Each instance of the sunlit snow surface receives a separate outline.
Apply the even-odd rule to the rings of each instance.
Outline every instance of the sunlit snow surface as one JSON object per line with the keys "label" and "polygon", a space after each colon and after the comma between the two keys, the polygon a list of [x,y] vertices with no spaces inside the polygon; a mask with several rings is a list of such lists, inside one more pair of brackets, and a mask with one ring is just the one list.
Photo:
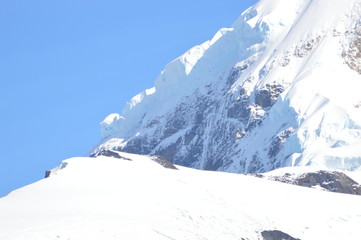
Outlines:
{"label": "sunlit snow surface", "polygon": [[[263,0],[244,12],[230,28],[221,29],[213,39],[193,48],[183,55],[169,63],[156,80],[154,88],[134,97],[123,110],[120,116],[108,118],[102,123],[103,142],[93,151],[101,149],[115,149],[144,154],[168,154],[173,162],[197,168],[234,172],[262,172],[285,166],[318,166],[332,169],[355,170],[361,166],[361,75],[357,71],[357,62],[353,63],[348,62],[348,50],[361,35],[361,0]],[[268,86],[280,87],[282,94],[276,96],[275,103],[271,106],[263,106],[254,99]],[[243,110],[251,111],[242,119],[232,113]],[[246,99],[244,104],[239,106],[242,99]],[[208,107],[202,108],[202,104]]]}
{"label": "sunlit snow surface", "polygon": [[264,230],[280,230],[294,237],[304,240],[325,239],[330,240],[334,239],[361,240],[361,196],[332,193],[267,180],[255,177],[228,173],[203,171],[179,167],[179,170],[166,169],[152,161],[148,157],[121,153],[125,157],[133,161],[105,157],[89,158],[74,158],[66,160],[52,172],[50,177],[15,191],[0,200],[0,239],[11,240],[85,239],[89,240],[110,239],[188,239],[237,240],[241,239],[256,240],[260,239],[260,232]]}

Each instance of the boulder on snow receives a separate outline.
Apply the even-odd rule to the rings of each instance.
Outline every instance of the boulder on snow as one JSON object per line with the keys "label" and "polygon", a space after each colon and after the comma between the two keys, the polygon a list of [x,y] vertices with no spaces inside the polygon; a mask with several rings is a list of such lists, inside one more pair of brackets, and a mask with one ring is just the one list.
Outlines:
{"label": "boulder on snow", "polygon": [[269,231],[265,231],[261,232],[261,234],[263,238],[263,240],[300,240],[300,239],[292,237],[289,235],[281,231],[277,230],[273,230]]}

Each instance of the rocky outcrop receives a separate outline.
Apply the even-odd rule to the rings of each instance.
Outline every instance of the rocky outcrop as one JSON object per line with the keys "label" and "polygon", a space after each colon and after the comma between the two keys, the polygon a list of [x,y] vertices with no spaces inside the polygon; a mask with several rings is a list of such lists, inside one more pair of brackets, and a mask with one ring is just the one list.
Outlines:
{"label": "rocky outcrop", "polygon": [[50,177],[51,173],[51,170],[46,170],[45,174],[45,178],[46,178]]}
{"label": "rocky outcrop", "polygon": [[265,231],[261,232],[261,234],[263,238],[263,240],[302,240],[297,238],[292,237],[289,235],[281,231],[277,230],[272,230],[270,231]]}
{"label": "rocky outcrop", "polygon": [[345,46],[344,50],[342,53],[342,57],[343,57],[346,64],[353,70],[361,74],[361,24],[358,24],[354,29],[345,33],[347,39],[348,37],[349,41],[349,42],[348,46]]}
{"label": "rocky outcrop", "polygon": [[311,38],[300,44],[295,48],[294,52],[294,56],[301,58],[305,57],[311,53],[317,46],[321,40],[322,37],[319,34],[319,36]]}
{"label": "rocky outcrop", "polygon": [[171,163],[164,158],[160,156],[152,156],[151,159],[155,162],[159,164],[165,168],[177,170],[179,169],[176,167]]}
{"label": "rocky outcrop", "polygon": [[[122,156],[121,155],[121,154],[115,151],[109,150],[103,150],[91,155],[90,156],[90,157],[94,157],[103,156],[111,157],[123,160],[132,161],[132,159]],[[163,157],[155,155],[150,157],[151,160],[159,164],[165,168],[178,170],[174,165]]]}
{"label": "rocky outcrop", "polygon": [[103,150],[94,154],[90,155],[90,157],[94,157],[103,156],[111,157],[120,159],[125,160],[131,161],[131,159],[121,156],[120,154],[114,151],[110,150]]}
{"label": "rocky outcrop", "polygon": [[349,194],[361,195],[361,186],[355,181],[342,172],[332,171],[327,171],[321,170],[321,171],[305,173],[297,176],[287,173],[282,176],[269,177],[269,179],[282,182],[306,187],[315,188],[321,189],[326,191]]}
{"label": "rocky outcrop", "polygon": [[266,84],[265,88],[263,88],[257,91],[255,95],[255,104],[263,108],[268,108],[272,106],[276,101],[279,95],[284,91],[284,87],[283,86],[279,84],[275,84],[271,85],[270,84]]}
{"label": "rocky outcrop", "polygon": [[283,144],[291,135],[294,131],[294,129],[293,128],[289,128],[283,131],[282,131],[271,139],[271,145],[268,152],[268,155],[270,159],[274,159],[280,151],[282,148]]}

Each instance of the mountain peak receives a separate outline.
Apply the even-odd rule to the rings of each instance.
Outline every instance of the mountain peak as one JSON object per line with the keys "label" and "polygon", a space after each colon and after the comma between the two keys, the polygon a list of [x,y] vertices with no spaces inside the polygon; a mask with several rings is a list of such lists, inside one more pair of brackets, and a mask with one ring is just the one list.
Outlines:
{"label": "mountain peak", "polygon": [[119,150],[132,153],[161,155],[173,163],[196,168],[246,173],[251,172],[262,172],[285,166],[315,165],[330,169],[355,170],[361,166],[361,154],[358,150],[361,146],[361,116],[360,109],[356,107],[361,101],[358,91],[361,87],[360,75],[361,71],[361,2],[357,0],[338,1],[314,0],[285,0],[267,1],[263,0],[244,12],[230,28],[225,28],[218,31],[212,39],[192,48],[183,55],[169,63],[157,78],[154,87],[134,97],[123,110],[122,116],[109,117],[102,123],[103,141],[93,152],[97,152],[106,149]]}

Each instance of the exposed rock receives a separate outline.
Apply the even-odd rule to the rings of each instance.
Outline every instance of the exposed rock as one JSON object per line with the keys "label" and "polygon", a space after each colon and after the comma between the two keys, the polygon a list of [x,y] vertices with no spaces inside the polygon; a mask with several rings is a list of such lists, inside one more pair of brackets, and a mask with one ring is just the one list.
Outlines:
{"label": "exposed rock", "polygon": [[45,178],[46,178],[50,177],[51,171],[52,170],[46,170],[45,174]]}
{"label": "exposed rock", "polygon": [[[174,164],[206,170],[217,170],[221,171],[229,166],[235,161],[239,161],[239,166],[243,165],[240,161],[250,161],[241,167],[240,172],[258,172],[267,171],[272,164],[265,164],[262,157],[267,156],[267,152],[263,153],[264,149],[257,149],[251,156],[242,158],[241,151],[235,143],[241,144],[249,138],[254,130],[261,126],[272,106],[283,91],[285,87],[275,83],[266,85],[260,94],[256,89],[253,97],[247,87],[242,87],[233,93],[226,89],[219,92],[222,96],[194,91],[193,95],[184,98],[175,109],[170,111],[159,120],[145,120],[143,126],[147,128],[147,132],[135,136],[124,145],[110,149],[115,151],[149,155],[158,155]],[[242,63],[231,71],[230,76],[234,77],[244,71],[246,66]],[[207,85],[207,91],[218,91],[221,87],[216,84]],[[260,152],[259,157],[252,157],[256,151]],[[222,103],[223,99],[227,103]]]}
{"label": "exposed rock", "polygon": [[242,122],[246,124],[248,122],[250,115],[250,111],[249,102],[247,97],[242,96],[242,97],[243,98],[238,101],[233,103],[233,104],[227,111],[227,117],[230,118],[240,119]]}
{"label": "exposed rock", "polygon": [[354,108],[361,108],[361,102],[354,104]]}
{"label": "exposed rock", "polygon": [[288,128],[272,138],[271,146],[270,147],[268,153],[269,158],[271,159],[275,157],[280,151],[282,148],[283,144],[290,136],[294,131],[294,129],[292,128]]}
{"label": "exposed rock", "polygon": [[54,170],[55,172],[57,171],[65,168],[68,164],[67,162],[63,161],[58,167],[52,170],[46,170],[45,174],[45,178],[47,178],[51,177],[51,176]]}
{"label": "exposed rock", "polygon": [[240,75],[244,70],[248,68],[248,65],[246,64],[239,66],[232,69],[227,79],[227,83],[230,85],[231,85],[238,79]]}
{"label": "exposed rock", "polygon": [[264,175],[256,173],[249,173],[245,175],[259,178],[264,178]]}
{"label": "exposed rock", "polygon": [[314,173],[307,173],[299,176],[295,183],[296,184],[301,186],[312,187],[319,186],[323,188],[332,192],[345,193],[352,194],[361,195],[361,186],[356,182],[345,174],[341,172],[336,172],[321,171]]}
{"label": "exposed rock", "polygon": [[131,161],[131,159],[121,156],[120,154],[114,151],[110,150],[103,150],[94,154],[90,155],[90,157],[94,157],[103,156],[111,157],[120,159],[125,160]]}
{"label": "exposed rock", "polygon": [[163,157],[161,156],[152,156],[151,159],[155,162],[156,162],[161,165],[165,168],[178,170],[178,168],[177,168],[170,162]]}
{"label": "exposed rock", "polygon": [[156,151],[155,154],[161,156],[165,159],[168,159],[174,163],[176,162],[176,157],[177,151],[181,146],[181,138],[178,138],[176,142],[172,143],[166,147]]}
{"label": "exposed rock", "polygon": [[[148,131],[135,136],[124,145],[115,147],[110,150],[132,153],[150,155],[158,155],[174,164],[195,168],[209,170],[220,170],[225,169],[240,158],[241,151],[235,143],[241,144],[251,135],[254,130],[261,126],[268,113],[280,94],[284,91],[284,86],[275,83],[266,85],[259,94],[255,89],[255,95],[251,97],[251,92],[245,85],[233,93],[229,91],[229,85],[218,83],[206,85],[206,92],[195,91],[192,95],[186,97],[172,110],[157,120],[145,120],[142,124]],[[250,65],[253,60],[237,63],[230,71],[228,77],[229,83],[235,81]],[[253,158],[254,162],[245,164],[239,172],[259,172],[269,170],[260,158]],[[250,160],[255,153],[245,159]],[[219,95],[213,95],[217,90]]]}
{"label": "exposed rock", "polygon": [[263,240],[301,240],[297,238],[295,238],[281,231],[277,230],[272,230],[270,231],[265,231],[261,232],[261,234],[263,238]]}
{"label": "exposed rock", "polygon": [[317,37],[310,39],[306,41],[299,46],[295,48],[295,50],[294,55],[301,58],[307,56],[317,45],[320,41],[321,40],[321,36],[317,36]]}
{"label": "exposed rock", "polygon": [[230,73],[227,78],[227,84],[230,85],[234,84],[240,76],[245,70],[249,68],[250,64],[251,66],[257,58],[255,55],[250,57],[245,60],[240,62],[235,66],[231,69]]}
{"label": "exposed rock", "polygon": [[250,132],[251,131],[255,128],[261,125],[263,120],[264,120],[265,111],[261,106],[255,105],[250,105],[249,108],[249,112],[248,121],[246,124],[246,132]]}
{"label": "exposed rock", "polygon": [[361,74],[361,25],[358,25],[351,31],[346,34],[345,34],[349,40],[349,45],[344,47],[344,49],[342,53],[342,57],[343,57],[346,64],[353,70]]}
{"label": "exposed rock", "polygon": [[291,54],[287,51],[285,52],[284,53],[283,57],[280,61],[280,65],[283,67],[284,67],[288,66],[291,61]]}
{"label": "exposed rock", "polygon": [[247,172],[252,173],[254,173],[263,169],[264,165],[261,160],[259,156],[256,154],[252,156],[252,160],[249,165],[248,168]]}
{"label": "exposed rock", "polygon": [[268,108],[272,106],[277,100],[278,97],[284,90],[283,86],[279,84],[275,84],[271,85],[270,84],[266,84],[266,87],[256,92],[255,97],[255,103],[263,108]]}
{"label": "exposed rock", "polygon": [[294,175],[287,173],[282,176],[270,177],[270,179],[277,181],[306,187],[315,188],[320,188],[326,191],[350,194],[361,195],[361,186],[355,181],[342,172],[332,171],[328,171],[320,170],[322,171],[315,172],[305,173],[295,177]]}
{"label": "exposed rock", "polygon": [[150,142],[147,134],[143,135],[142,135],[134,137],[132,140],[127,143],[126,147],[120,147],[113,150],[124,152],[139,154],[149,154],[150,152],[158,143],[153,140],[150,140]]}
{"label": "exposed rock", "polygon": [[[121,156],[120,154],[115,151],[109,150],[101,150],[100,152],[90,155],[90,157],[94,157],[103,156],[111,157],[124,160],[132,161],[132,159]],[[161,156],[155,155],[150,158],[155,162],[166,168],[173,169],[177,169],[174,165],[163,157]],[[47,170],[45,178],[49,176],[51,171]]]}

